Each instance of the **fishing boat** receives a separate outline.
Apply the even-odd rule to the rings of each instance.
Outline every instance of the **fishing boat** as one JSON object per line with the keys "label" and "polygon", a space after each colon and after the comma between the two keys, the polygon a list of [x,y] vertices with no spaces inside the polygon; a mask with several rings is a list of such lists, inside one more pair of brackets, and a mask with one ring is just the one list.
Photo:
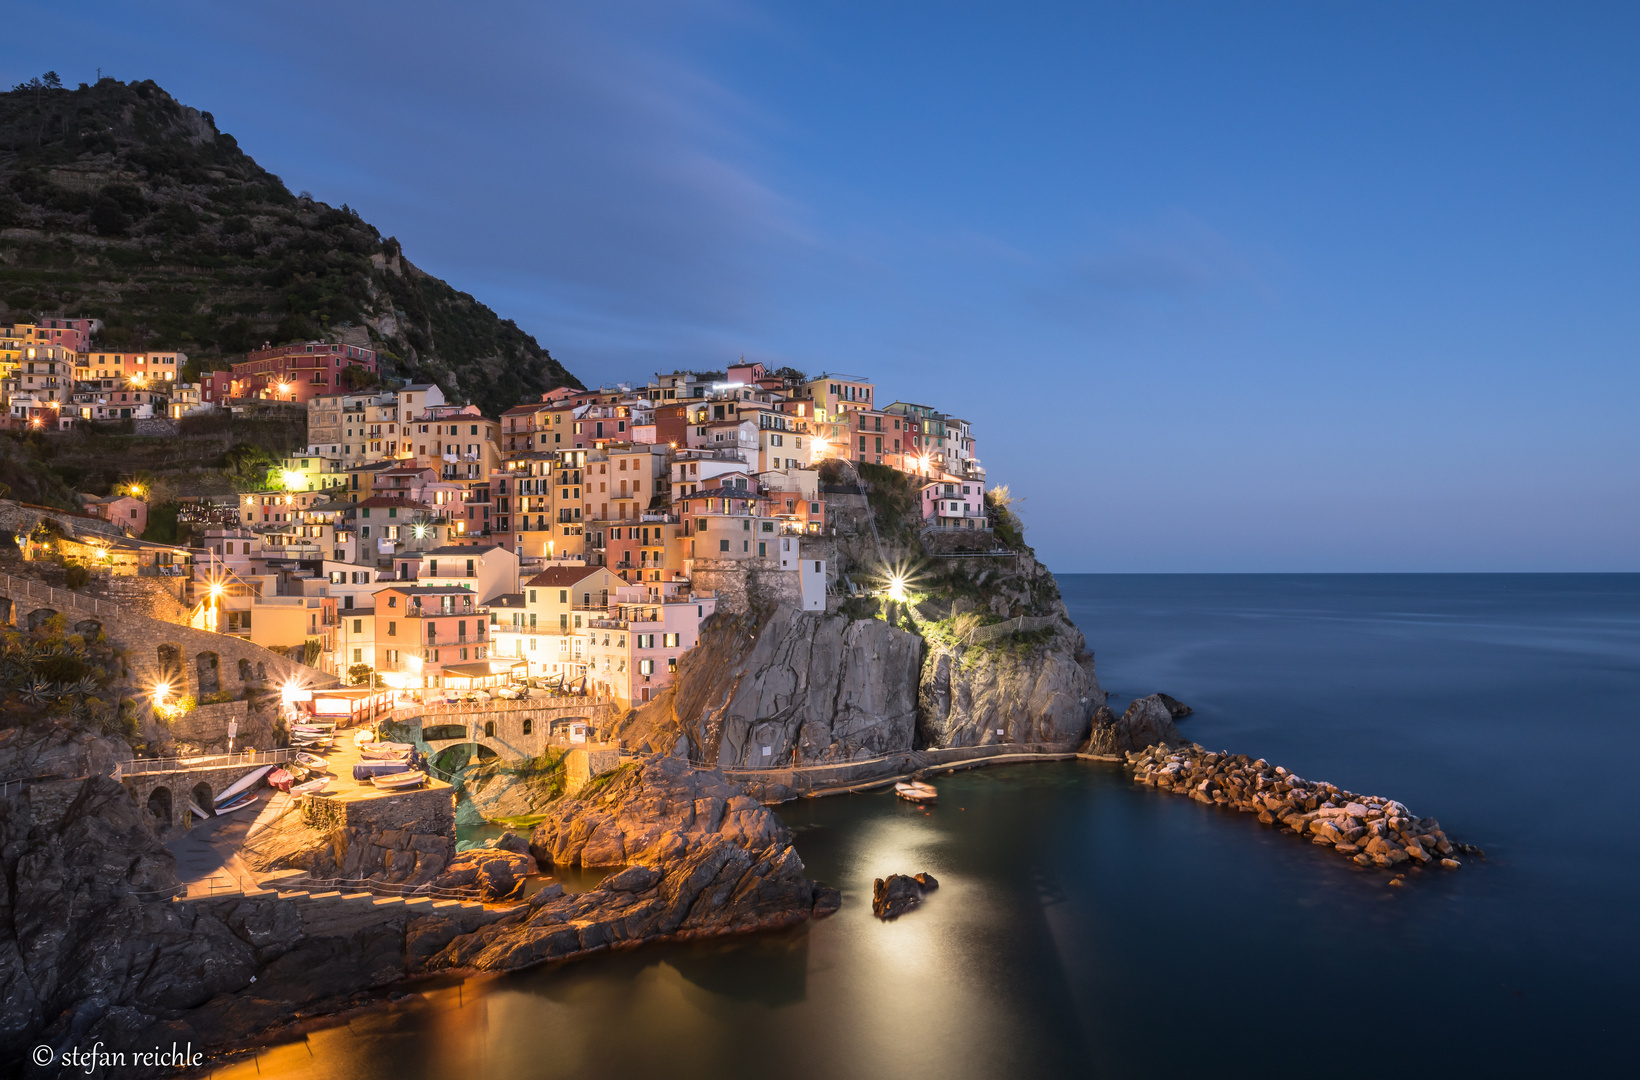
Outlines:
{"label": "fishing boat", "polygon": [[215,808],[218,816],[247,808],[259,801],[259,796],[246,792],[234,801],[227,804],[220,804]]}
{"label": "fishing boat", "polygon": [[310,780],[292,786],[290,790],[291,795],[296,796],[321,793],[331,782],[331,778],[323,777]]}
{"label": "fishing boat", "polygon": [[269,786],[277,788],[282,791],[288,792],[294,780],[292,774],[283,768],[277,768],[267,776]]}
{"label": "fishing boat", "polygon": [[379,775],[408,772],[409,766],[407,759],[394,761],[368,761],[356,764],[352,768],[353,780],[361,782],[366,782]]}
{"label": "fishing boat", "polygon": [[309,768],[321,771],[328,771],[328,762],[324,758],[317,755],[305,752],[299,752],[294,756],[297,762]]}
{"label": "fishing boat", "polygon": [[367,759],[389,759],[407,756],[414,749],[414,745],[409,743],[387,742],[375,742],[359,745],[361,756]]}
{"label": "fishing boat", "polygon": [[225,802],[232,801],[235,796],[249,789],[273,769],[272,764],[255,769],[227,788],[214,799],[215,803],[219,805]]}
{"label": "fishing boat", "polygon": [[406,789],[418,786],[424,782],[427,774],[417,771],[392,774],[378,775],[372,778],[371,782],[378,788],[390,790]]}
{"label": "fishing boat", "polygon": [[918,781],[903,781],[895,783],[895,792],[898,797],[916,803],[928,803],[937,800],[937,791],[932,785]]}
{"label": "fishing boat", "polygon": [[362,728],[354,733],[353,740],[356,746],[360,746],[375,742],[377,738],[376,733],[369,728]]}
{"label": "fishing boat", "polygon": [[337,725],[333,722],[319,721],[303,721],[292,726],[299,729],[305,729],[328,733],[333,733]]}

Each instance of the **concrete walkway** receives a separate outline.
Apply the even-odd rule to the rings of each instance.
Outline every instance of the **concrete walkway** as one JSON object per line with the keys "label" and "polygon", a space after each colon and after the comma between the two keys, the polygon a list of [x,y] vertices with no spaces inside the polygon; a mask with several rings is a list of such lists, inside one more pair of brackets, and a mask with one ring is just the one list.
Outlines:
{"label": "concrete walkway", "polygon": [[259,887],[257,878],[238,854],[238,849],[252,828],[272,821],[286,808],[291,797],[284,793],[261,789],[264,793],[254,808],[210,819],[184,835],[165,844],[176,858],[178,878],[187,886],[186,896],[190,898],[240,891],[254,891]]}

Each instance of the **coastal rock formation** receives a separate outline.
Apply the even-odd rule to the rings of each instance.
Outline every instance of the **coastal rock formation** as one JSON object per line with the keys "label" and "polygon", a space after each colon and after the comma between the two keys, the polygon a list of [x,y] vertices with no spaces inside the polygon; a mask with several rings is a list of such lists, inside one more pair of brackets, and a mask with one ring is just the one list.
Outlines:
{"label": "coastal rock formation", "polygon": [[1162,695],[1151,695],[1133,701],[1119,719],[1108,707],[1102,706],[1095,715],[1091,732],[1083,752],[1101,755],[1124,754],[1154,745],[1179,746],[1185,742],[1173,722],[1174,713]]}
{"label": "coastal rock formation", "polygon": [[1091,715],[1104,704],[1081,634],[1065,619],[1045,642],[1034,642],[1021,648],[1009,648],[1006,638],[995,645],[963,645],[931,650],[921,673],[919,685],[919,745],[940,748],[984,745],[996,742],[1066,744],[1080,741],[1088,729]]}
{"label": "coastal rock formation", "polygon": [[1451,842],[1434,818],[1417,818],[1398,801],[1346,791],[1330,783],[1300,779],[1284,768],[1240,755],[1207,752],[1197,744],[1181,747],[1159,744],[1125,755],[1135,782],[1152,785],[1202,802],[1258,814],[1261,823],[1280,826],[1319,845],[1328,846],[1363,867],[1392,868],[1410,862],[1458,868],[1457,854],[1483,854],[1477,848]]}
{"label": "coastal rock formation", "polygon": [[529,853],[527,841],[513,833],[508,834],[483,846],[471,848],[457,853],[445,872],[431,882],[433,889],[464,890],[479,889],[485,901],[506,901],[521,895],[525,878],[538,872],[537,860]]}
{"label": "coastal rock formation", "polygon": [[428,962],[429,969],[508,970],[656,940],[674,940],[781,927],[836,910],[838,894],[805,878],[788,829],[771,811],[745,796],[740,788],[714,773],[698,772],[679,760],[658,755],[626,765],[588,785],[583,798],[566,800],[531,836],[531,849],[544,865],[626,865],[590,892],[567,895],[556,883],[539,892],[520,908],[487,926],[455,939]]}
{"label": "coastal rock formation", "polygon": [[665,753],[682,739],[692,760],[727,767],[755,768],[870,757],[911,747],[917,720],[917,692],[924,644],[918,636],[882,622],[776,607],[759,616],[715,616],[704,625],[700,644],[683,657],[676,682],[622,725],[619,735]]}
{"label": "coastal rock formation", "polygon": [[885,921],[894,919],[920,904],[928,893],[938,888],[939,883],[931,873],[923,872],[914,876],[892,875],[886,879],[875,879],[873,889],[873,915]]}
{"label": "coastal rock formation", "polygon": [[1194,711],[1191,707],[1164,693],[1153,695],[1166,706],[1172,719],[1177,720],[1192,715]]}

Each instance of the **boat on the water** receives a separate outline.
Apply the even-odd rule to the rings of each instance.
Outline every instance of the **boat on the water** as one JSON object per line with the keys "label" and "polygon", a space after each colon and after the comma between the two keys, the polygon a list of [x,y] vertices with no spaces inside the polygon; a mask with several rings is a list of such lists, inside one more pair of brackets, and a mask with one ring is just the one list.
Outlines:
{"label": "boat on the water", "polygon": [[321,777],[293,785],[290,790],[291,795],[296,796],[321,793],[331,782],[331,777]]}
{"label": "boat on the water", "polygon": [[257,768],[228,787],[219,795],[215,797],[214,803],[219,806],[223,803],[233,801],[237,795],[248,790],[273,769],[272,765]]}
{"label": "boat on the water", "polygon": [[420,771],[392,774],[378,775],[372,778],[371,782],[378,788],[390,790],[406,789],[418,786],[426,780],[426,774]]}
{"label": "boat on the water", "polygon": [[328,762],[324,758],[317,755],[305,752],[299,752],[294,756],[297,762],[311,769],[322,771],[328,771]]}
{"label": "boat on the water", "polygon": [[359,749],[361,756],[367,759],[383,759],[398,758],[406,756],[414,749],[414,745],[409,743],[387,742],[373,742],[359,745]]}
{"label": "boat on the water", "polygon": [[935,801],[937,797],[937,791],[932,785],[918,781],[903,781],[895,783],[895,792],[898,797],[917,803],[926,803]]}

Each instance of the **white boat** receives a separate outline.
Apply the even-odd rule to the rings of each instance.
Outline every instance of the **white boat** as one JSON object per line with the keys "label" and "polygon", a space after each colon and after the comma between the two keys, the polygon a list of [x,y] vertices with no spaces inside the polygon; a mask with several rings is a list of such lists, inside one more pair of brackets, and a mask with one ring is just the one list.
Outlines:
{"label": "white boat", "polygon": [[324,758],[317,755],[305,752],[298,752],[295,756],[296,761],[302,765],[315,770],[328,771],[328,762]]}
{"label": "white boat", "polygon": [[368,728],[362,728],[354,734],[353,740],[356,746],[360,746],[375,742],[377,737],[375,732]]}
{"label": "white boat", "polygon": [[216,796],[214,801],[217,807],[227,802],[234,801],[234,797],[252,787],[274,768],[273,764],[256,769],[225,789],[220,795]]}
{"label": "white boat", "polygon": [[418,786],[426,780],[426,774],[418,771],[380,775],[371,778],[371,783],[378,788],[390,790],[411,788]]}
{"label": "white boat", "polygon": [[295,785],[291,789],[290,794],[294,796],[321,793],[331,782],[330,778],[326,777],[311,780]]}
{"label": "white boat", "polygon": [[917,781],[904,781],[895,783],[895,792],[898,797],[914,802],[921,803],[934,802],[937,798],[937,791],[932,785]]}
{"label": "white boat", "polygon": [[190,798],[188,805],[194,816],[202,820],[207,820],[215,816],[201,809],[195,801]]}
{"label": "white boat", "polygon": [[293,728],[319,731],[325,733],[333,733],[337,725],[333,722],[317,721],[304,721],[304,722],[293,724]]}
{"label": "white boat", "polygon": [[360,755],[367,759],[389,759],[407,756],[414,749],[414,745],[409,743],[385,742],[363,744],[359,746]]}

